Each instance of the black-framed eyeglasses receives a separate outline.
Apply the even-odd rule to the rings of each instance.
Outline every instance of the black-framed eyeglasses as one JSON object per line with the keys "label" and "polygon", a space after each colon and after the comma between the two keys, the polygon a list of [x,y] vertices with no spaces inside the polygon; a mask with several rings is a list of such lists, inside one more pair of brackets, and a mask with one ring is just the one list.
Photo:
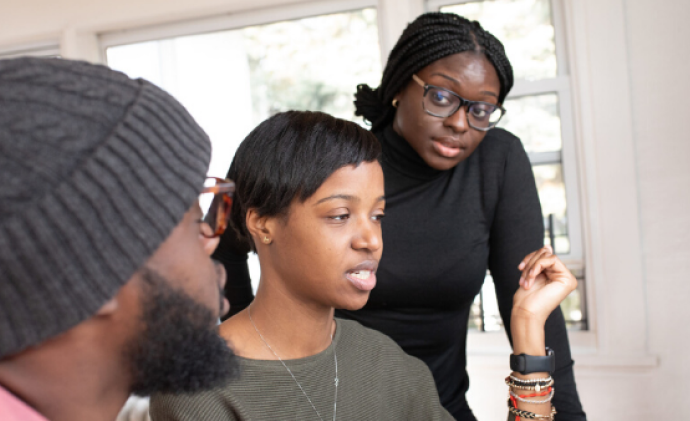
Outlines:
{"label": "black-framed eyeglasses", "polygon": [[462,106],[467,106],[467,116],[470,127],[482,131],[487,131],[496,126],[506,111],[502,106],[481,101],[471,101],[463,98],[451,91],[437,86],[427,84],[416,75],[411,75],[414,81],[423,87],[424,91],[422,104],[426,113],[435,117],[446,118],[452,115],[459,110]]}
{"label": "black-framed eyeglasses", "polygon": [[201,232],[205,237],[214,238],[223,234],[227,227],[232,206],[233,195],[235,190],[235,184],[231,180],[213,177],[207,177],[204,184],[204,188],[199,196],[199,202],[203,215],[199,222],[210,227],[210,230],[202,227]]}

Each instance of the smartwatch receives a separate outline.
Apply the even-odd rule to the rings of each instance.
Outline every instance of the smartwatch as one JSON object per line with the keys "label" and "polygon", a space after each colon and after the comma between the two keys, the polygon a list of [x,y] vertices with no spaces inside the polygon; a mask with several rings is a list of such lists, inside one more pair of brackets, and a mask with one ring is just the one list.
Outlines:
{"label": "smartwatch", "polygon": [[523,354],[518,355],[510,354],[510,369],[515,372],[522,374],[527,374],[537,372],[544,372],[553,373],[555,370],[555,355],[553,350],[547,347],[546,350],[546,356],[534,356]]}

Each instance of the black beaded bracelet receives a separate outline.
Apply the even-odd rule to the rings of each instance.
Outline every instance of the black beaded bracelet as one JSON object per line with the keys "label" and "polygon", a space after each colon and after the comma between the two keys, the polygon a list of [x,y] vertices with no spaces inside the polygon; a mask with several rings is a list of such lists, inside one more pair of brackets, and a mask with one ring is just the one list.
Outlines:
{"label": "black beaded bracelet", "polygon": [[554,383],[553,378],[546,382],[528,383],[518,383],[512,380],[510,376],[505,378],[505,383],[510,387],[526,390],[533,390],[538,392],[547,388],[553,386]]}

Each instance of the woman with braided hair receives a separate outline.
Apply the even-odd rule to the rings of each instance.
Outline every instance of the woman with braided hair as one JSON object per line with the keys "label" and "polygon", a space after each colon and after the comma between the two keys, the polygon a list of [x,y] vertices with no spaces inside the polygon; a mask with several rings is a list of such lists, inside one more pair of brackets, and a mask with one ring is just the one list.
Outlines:
{"label": "woman with braided hair", "polygon": [[[358,85],[355,102],[356,112],[370,122],[372,131],[382,143],[387,209],[383,232],[386,248],[377,273],[378,283],[365,307],[358,311],[338,311],[337,316],[356,320],[393,338],[406,352],[425,361],[432,371],[443,405],[459,420],[475,420],[465,398],[469,385],[466,369],[466,340],[470,306],[482,287],[488,266],[494,281],[499,308],[504,326],[510,326],[513,297],[521,278],[516,266],[526,254],[543,246],[544,235],[541,209],[529,160],[519,139],[507,131],[494,127],[504,113],[501,106],[513,84],[513,71],[502,44],[476,22],[448,13],[427,13],[420,16],[407,27],[391,52],[379,88]],[[576,389],[566,328],[560,307],[545,321],[546,345],[556,352],[556,371],[552,374],[558,386],[553,400],[560,421],[585,419]]]}

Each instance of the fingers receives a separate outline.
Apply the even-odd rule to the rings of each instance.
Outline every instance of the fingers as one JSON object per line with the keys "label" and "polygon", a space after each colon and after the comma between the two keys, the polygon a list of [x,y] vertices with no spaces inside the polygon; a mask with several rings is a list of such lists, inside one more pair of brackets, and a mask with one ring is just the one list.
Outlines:
{"label": "fingers", "polygon": [[524,314],[532,315],[538,320],[545,321],[548,316],[577,286],[577,280],[554,253],[550,247],[545,247],[527,255],[518,267],[521,271],[520,283],[521,287],[515,293],[513,304],[513,312],[520,311]]}
{"label": "fingers", "polygon": [[521,262],[518,266],[519,271],[524,269],[524,268],[531,259],[532,261],[532,257],[546,250],[553,254],[553,250],[552,250],[551,246],[547,245],[540,249],[527,255]]}
{"label": "fingers", "polygon": [[521,271],[520,285],[529,290],[539,278],[543,277],[547,282],[552,281],[558,281],[563,283],[567,288],[574,289],[578,283],[574,277],[557,256],[554,255],[551,247],[546,246],[541,249],[536,251],[525,257],[518,267]]}
{"label": "fingers", "polygon": [[520,264],[519,263],[518,269],[522,271],[519,283],[522,286],[528,289],[541,271],[535,271],[534,267],[540,259],[550,256],[553,256],[553,251],[550,246],[546,246],[526,256]]}
{"label": "fingers", "polygon": [[560,260],[554,255],[548,255],[544,254],[537,260],[532,264],[528,270],[524,283],[524,287],[527,289],[531,288],[538,276],[543,274],[548,279],[550,278],[543,273],[548,269],[554,267]]}

